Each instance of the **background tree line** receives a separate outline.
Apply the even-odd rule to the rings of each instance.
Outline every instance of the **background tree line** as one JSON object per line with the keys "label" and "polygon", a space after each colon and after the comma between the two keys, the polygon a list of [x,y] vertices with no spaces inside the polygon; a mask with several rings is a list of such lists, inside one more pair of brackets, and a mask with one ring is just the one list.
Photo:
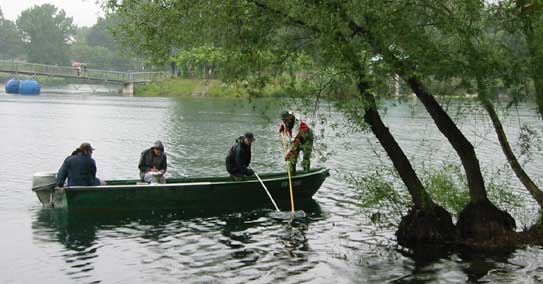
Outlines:
{"label": "background tree line", "polygon": [[78,27],[73,24],[73,18],[66,15],[65,11],[50,4],[37,5],[21,12],[15,22],[5,19],[0,7],[0,58],[22,60],[33,63],[49,64],[63,66],[68,66],[74,61],[85,63],[87,68],[98,69],[117,70],[121,71],[128,70],[143,70],[144,62],[140,57],[135,55],[128,50],[122,50],[112,36],[111,28],[116,25],[116,15],[108,15],[104,18],[99,18],[96,24],[91,27]]}

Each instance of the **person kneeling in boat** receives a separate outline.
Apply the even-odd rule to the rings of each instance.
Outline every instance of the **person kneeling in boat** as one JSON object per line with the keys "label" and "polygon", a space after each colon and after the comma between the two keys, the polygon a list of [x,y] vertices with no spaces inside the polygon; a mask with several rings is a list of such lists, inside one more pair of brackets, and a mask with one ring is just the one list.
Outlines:
{"label": "person kneeling in boat", "polygon": [[85,142],[68,157],[64,161],[57,174],[57,184],[59,187],[63,187],[67,178],[67,186],[96,186],[101,184],[101,181],[96,176],[96,165],[95,161],[92,157],[92,154],[95,149],[88,143]]}
{"label": "person kneeling in boat", "polygon": [[310,171],[310,160],[313,147],[314,136],[312,131],[308,124],[301,120],[296,119],[295,115],[291,111],[286,111],[281,114],[281,122],[279,130],[283,143],[285,143],[284,138],[288,138],[287,145],[284,145],[286,151],[285,159],[292,175],[294,175],[296,171],[296,164],[300,151],[303,152],[303,159],[301,163],[305,173]]}
{"label": "person kneeling in boat", "polygon": [[251,161],[251,145],[253,141],[255,141],[254,135],[250,132],[248,132],[241,136],[237,139],[235,144],[231,147],[226,158],[226,168],[231,177],[235,180],[242,180],[246,176],[250,176],[254,175],[254,171],[252,169],[248,168]]}
{"label": "person kneeling in boat", "polygon": [[166,155],[164,151],[164,147],[161,141],[156,141],[154,145],[150,148],[142,152],[141,155],[138,167],[140,170],[140,175],[141,181],[152,183],[151,182],[165,183],[164,175],[167,169],[167,159]]}

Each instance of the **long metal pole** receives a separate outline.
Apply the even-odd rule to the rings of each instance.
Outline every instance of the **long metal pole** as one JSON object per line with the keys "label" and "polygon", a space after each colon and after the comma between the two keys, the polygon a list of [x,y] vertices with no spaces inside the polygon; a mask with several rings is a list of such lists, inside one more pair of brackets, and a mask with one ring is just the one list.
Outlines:
{"label": "long metal pole", "polygon": [[[289,162],[287,161],[286,163],[288,176],[289,184],[290,197],[291,205],[291,210],[293,214],[295,211],[294,204],[293,191],[292,184],[292,180],[291,175]],[[284,138],[284,134],[282,132],[281,134],[281,139],[284,151],[285,151],[285,157],[287,154],[287,150],[288,150],[285,144]]]}
{"label": "long metal pole", "polygon": [[273,204],[277,212],[281,212],[280,211],[273,198],[265,185],[259,176],[253,168],[253,170],[255,175],[262,185],[266,192]]}

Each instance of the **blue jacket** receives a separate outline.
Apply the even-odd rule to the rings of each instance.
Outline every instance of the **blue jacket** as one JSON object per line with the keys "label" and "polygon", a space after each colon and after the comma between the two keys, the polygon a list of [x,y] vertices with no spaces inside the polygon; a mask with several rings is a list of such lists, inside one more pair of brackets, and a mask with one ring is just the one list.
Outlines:
{"label": "blue jacket", "polygon": [[91,156],[78,153],[78,154],[67,157],[63,163],[57,174],[57,186],[63,186],[67,177],[68,180],[68,186],[91,186],[100,184],[96,177],[96,165],[94,160]]}

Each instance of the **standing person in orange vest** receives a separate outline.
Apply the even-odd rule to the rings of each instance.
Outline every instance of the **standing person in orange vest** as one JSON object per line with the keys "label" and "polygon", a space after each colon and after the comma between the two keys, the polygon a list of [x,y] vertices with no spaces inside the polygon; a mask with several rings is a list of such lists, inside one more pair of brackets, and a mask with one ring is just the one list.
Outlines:
{"label": "standing person in orange vest", "polygon": [[288,111],[286,111],[281,114],[281,122],[279,130],[283,140],[287,137],[287,152],[284,159],[288,162],[291,174],[295,174],[297,161],[300,151],[303,152],[303,159],[301,163],[305,173],[310,171],[310,160],[313,147],[314,136],[312,131],[308,124],[301,120],[297,119],[293,113]]}

